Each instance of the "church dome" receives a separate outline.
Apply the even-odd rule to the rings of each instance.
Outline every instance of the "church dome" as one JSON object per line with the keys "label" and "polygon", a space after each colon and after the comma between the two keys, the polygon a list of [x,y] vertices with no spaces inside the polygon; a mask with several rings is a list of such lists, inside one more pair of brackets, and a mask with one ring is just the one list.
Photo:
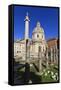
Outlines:
{"label": "church dome", "polygon": [[32,36],[32,40],[34,41],[37,40],[35,41],[45,40],[44,30],[43,29],[40,25],[40,22],[37,22],[37,24],[33,31]]}
{"label": "church dome", "polygon": [[33,33],[44,33],[44,31],[42,27],[40,26],[40,22],[37,22],[37,24],[33,31]]}

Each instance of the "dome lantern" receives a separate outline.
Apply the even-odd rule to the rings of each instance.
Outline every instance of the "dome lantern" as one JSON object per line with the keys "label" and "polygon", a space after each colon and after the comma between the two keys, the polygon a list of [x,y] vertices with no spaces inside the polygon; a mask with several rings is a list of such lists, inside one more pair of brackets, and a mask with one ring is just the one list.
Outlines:
{"label": "dome lantern", "polygon": [[41,28],[40,27],[40,22],[37,22],[37,27]]}

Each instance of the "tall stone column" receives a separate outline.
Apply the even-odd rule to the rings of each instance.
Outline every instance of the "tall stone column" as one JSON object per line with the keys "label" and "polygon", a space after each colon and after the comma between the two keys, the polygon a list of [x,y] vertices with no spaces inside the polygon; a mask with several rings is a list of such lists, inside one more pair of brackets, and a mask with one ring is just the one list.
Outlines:
{"label": "tall stone column", "polygon": [[28,11],[26,15],[24,22],[25,20],[25,57],[26,63],[28,61],[29,57],[29,23],[30,19],[29,21]]}
{"label": "tall stone column", "polygon": [[27,14],[24,21],[25,21],[25,39],[28,39],[29,37],[29,23],[30,19],[29,21],[28,12]]}

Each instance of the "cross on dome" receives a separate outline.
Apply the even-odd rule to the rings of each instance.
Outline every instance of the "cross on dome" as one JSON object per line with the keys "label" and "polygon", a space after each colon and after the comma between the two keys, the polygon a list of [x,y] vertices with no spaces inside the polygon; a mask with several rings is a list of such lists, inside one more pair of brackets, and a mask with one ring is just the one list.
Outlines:
{"label": "cross on dome", "polygon": [[40,27],[40,22],[38,20],[37,25],[37,27]]}

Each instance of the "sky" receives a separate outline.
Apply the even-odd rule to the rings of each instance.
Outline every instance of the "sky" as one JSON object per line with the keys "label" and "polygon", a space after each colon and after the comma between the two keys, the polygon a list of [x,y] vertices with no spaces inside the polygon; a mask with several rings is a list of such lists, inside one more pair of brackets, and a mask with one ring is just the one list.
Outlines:
{"label": "sky", "polygon": [[40,22],[41,26],[44,30],[44,32],[46,40],[50,39],[51,38],[58,38],[58,16],[59,18],[58,13],[58,8],[54,8],[44,7],[39,7],[25,6],[14,6],[14,40],[18,40],[19,38],[19,40],[24,39],[25,35],[25,24],[24,20],[27,12],[28,12],[29,18],[30,19],[29,26],[29,37],[32,38],[32,33],[34,29],[35,28],[38,21]]}

